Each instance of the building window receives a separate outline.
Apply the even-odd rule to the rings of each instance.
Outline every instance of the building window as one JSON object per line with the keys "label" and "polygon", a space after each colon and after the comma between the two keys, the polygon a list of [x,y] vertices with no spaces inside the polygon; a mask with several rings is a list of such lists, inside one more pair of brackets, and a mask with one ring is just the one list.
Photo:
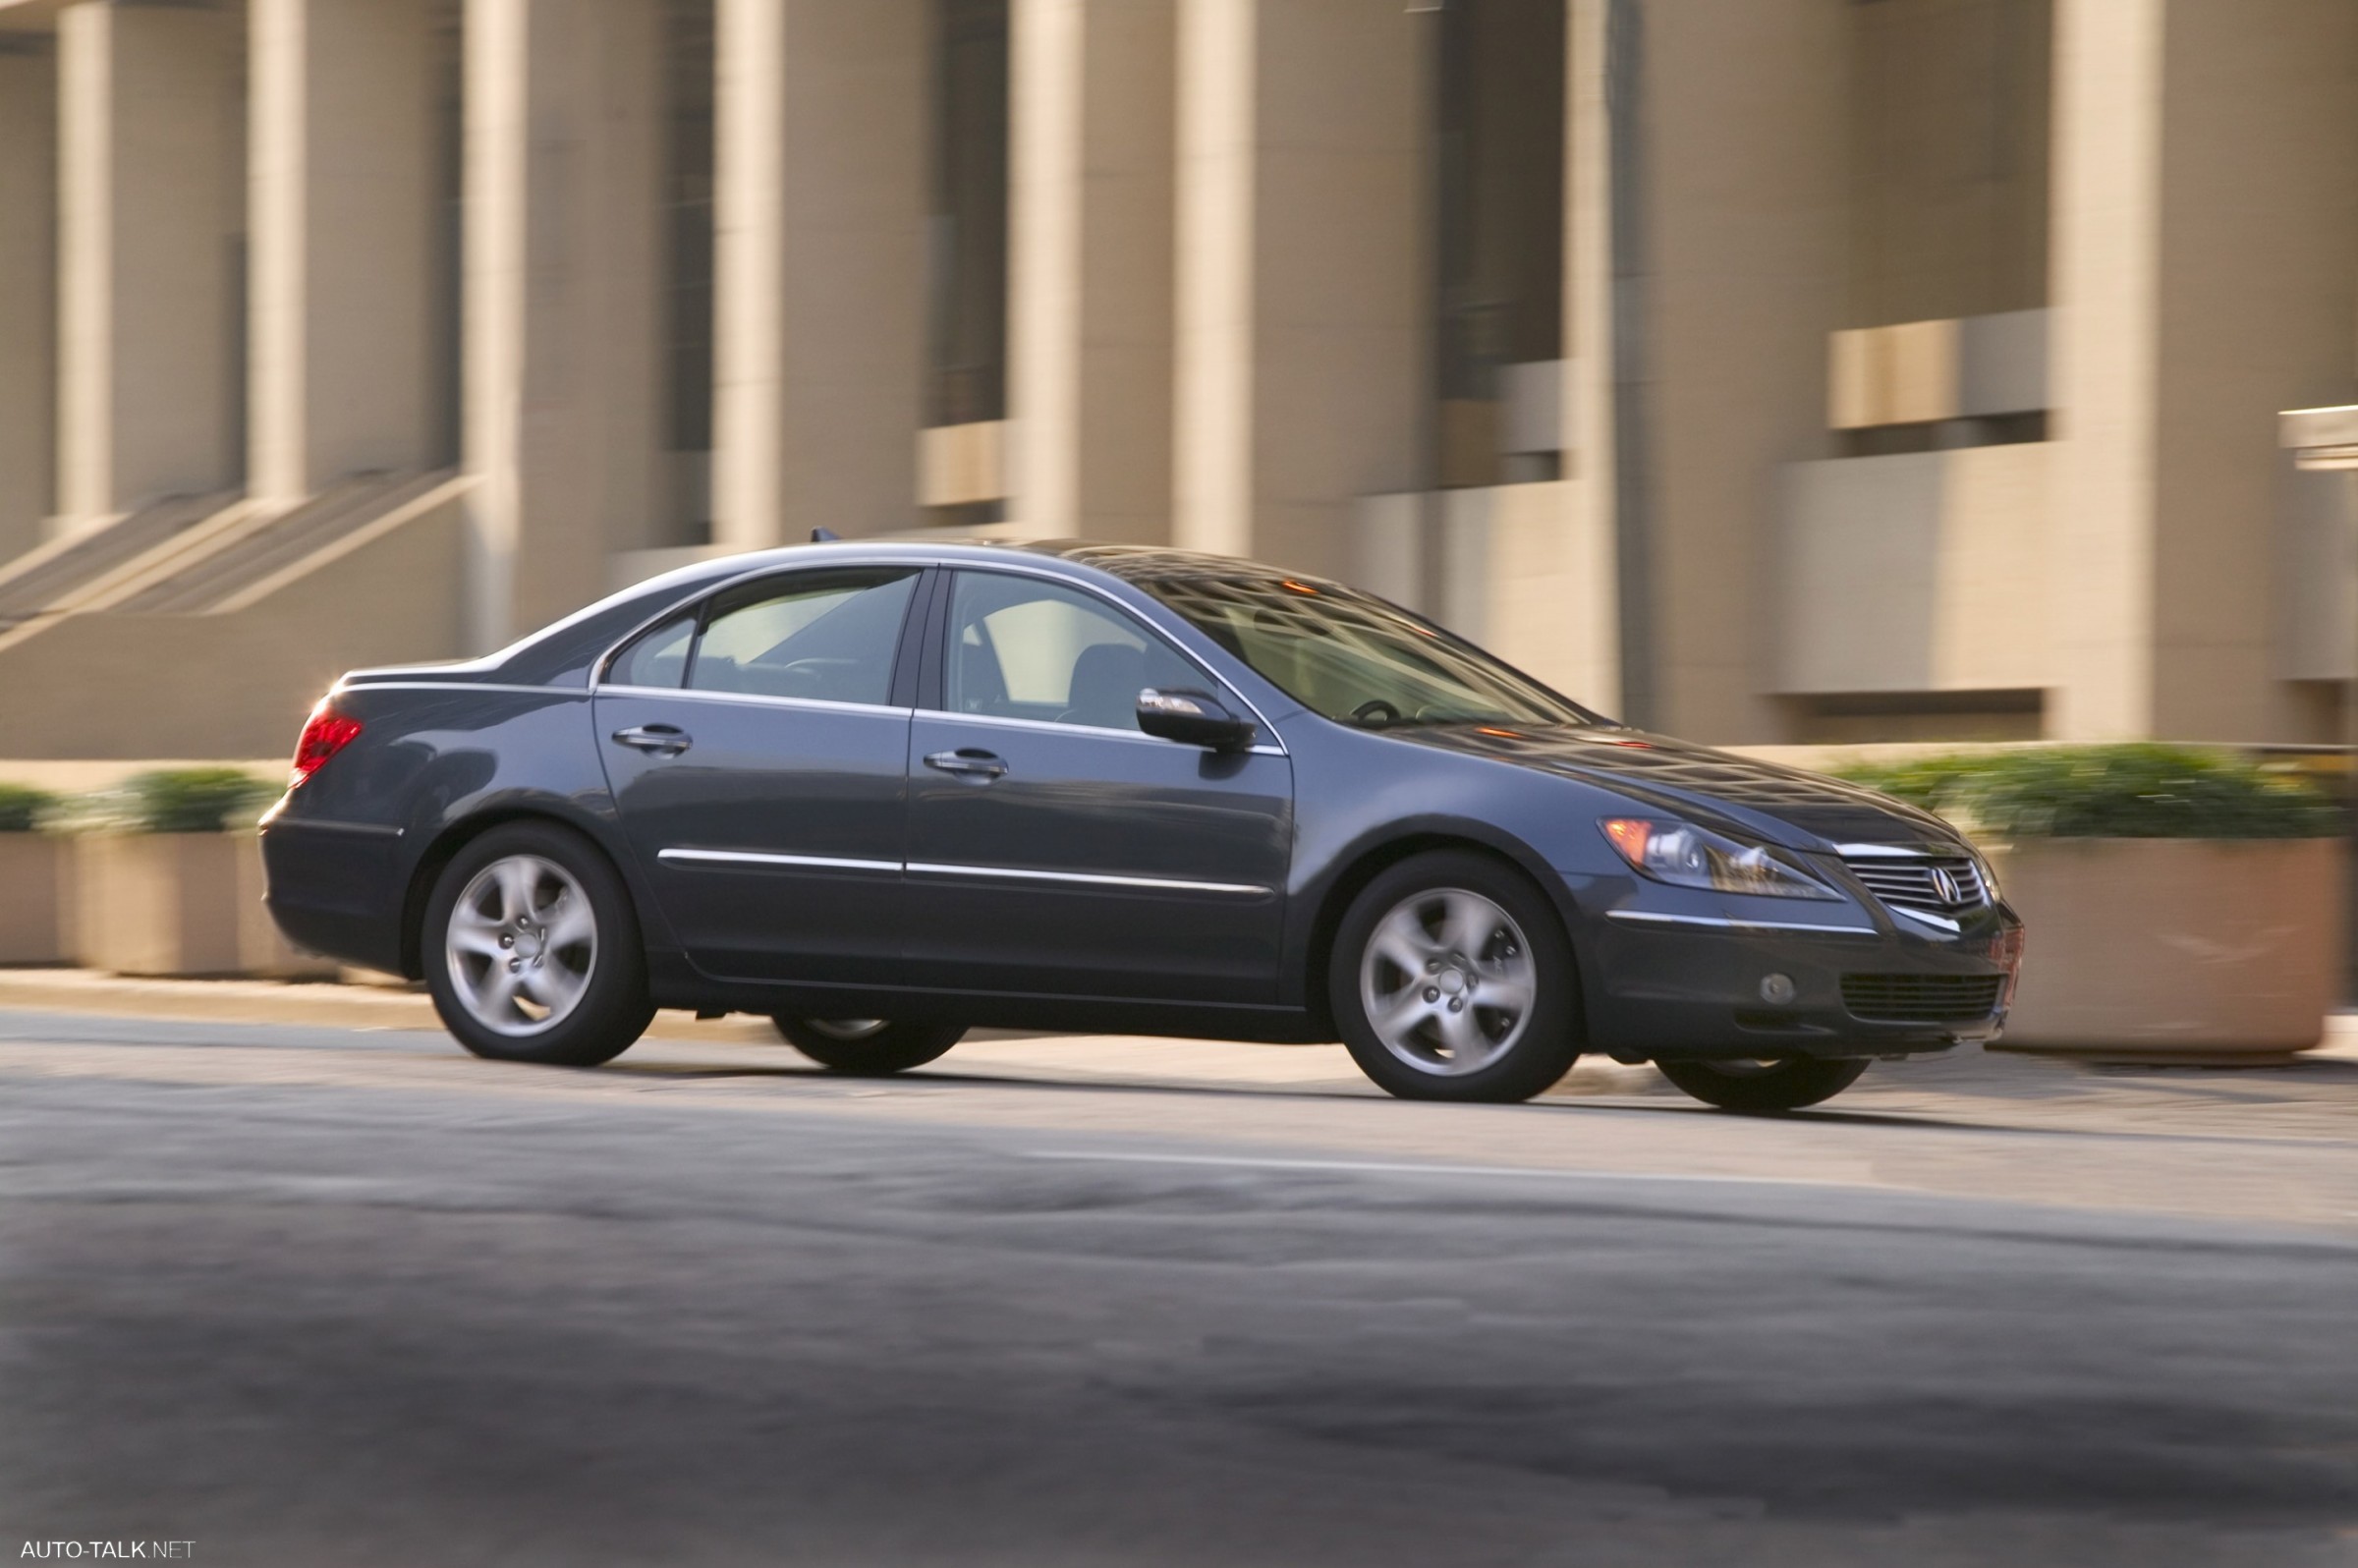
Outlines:
{"label": "building window", "polygon": [[1554,395],[1564,352],[1563,309],[1566,8],[1562,0],[1447,0],[1439,7],[1435,70],[1437,480],[1446,487],[1555,477]]}
{"label": "building window", "polygon": [[1850,9],[1852,199],[1849,326],[1862,327],[2034,309],[2048,305],[2049,143],[2053,0],[1877,0]]}
{"label": "building window", "polygon": [[1786,700],[1792,722],[1791,739],[1799,744],[1841,745],[1913,742],[1979,743],[2034,741],[2044,737],[2046,693],[2037,689],[1937,692],[1871,693],[1809,696]]}
{"label": "building window", "polygon": [[935,0],[927,282],[929,344],[925,419],[932,426],[978,423],[1004,419],[1008,226],[1009,31],[1007,0]]}
{"label": "building window", "polygon": [[667,0],[665,11],[664,127],[662,211],[664,250],[665,442],[670,467],[668,520],[676,543],[704,543],[710,539],[715,308],[714,119],[715,24],[713,0]]}

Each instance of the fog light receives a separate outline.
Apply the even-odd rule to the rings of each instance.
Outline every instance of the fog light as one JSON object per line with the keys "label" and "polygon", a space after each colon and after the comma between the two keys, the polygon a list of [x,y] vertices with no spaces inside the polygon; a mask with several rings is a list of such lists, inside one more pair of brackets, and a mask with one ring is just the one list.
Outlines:
{"label": "fog light", "polygon": [[1782,974],[1771,974],[1764,979],[1759,987],[1762,998],[1769,1003],[1780,1004],[1791,1002],[1796,992],[1796,986],[1791,978]]}

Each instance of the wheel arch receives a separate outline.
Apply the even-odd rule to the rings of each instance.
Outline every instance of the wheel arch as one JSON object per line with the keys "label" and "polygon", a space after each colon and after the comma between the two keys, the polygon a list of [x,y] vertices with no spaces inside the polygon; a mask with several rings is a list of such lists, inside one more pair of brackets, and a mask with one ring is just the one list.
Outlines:
{"label": "wheel arch", "polygon": [[[401,972],[408,980],[421,980],[424,976],[422,927],[428,902],[444,870],[470,844],[494,829],[522,822],[551,826],[571,832],[603,860],[614,872],[635,906],[643,902],[629,870],[590,827],[563,812],[522,801],[489,807],[448,822],[435,835],[411,870],[403,896],[400,931]],[[643,942],[646,925],[645,910],[633,909],[640,922]]]}
{"label": "wheel arch", "polygon": [[1334,942],[1345,915],[1360,893],[1385,870],[1415,856],[1435,851],[1463,851],[1488,859],[1525,878],[1553,912],[1572,957],[1577,1015],[1586,1018],[1586,989],[1581,973],[1581,956],[1564,904],[1564,893],[1531,852],[1450,824],[1412,828],[1356,849],[1321,892],[1309,927],[1304,958],[1304,1004],[1323,1036],[1336,1037],[1336,1026],[1327,981]]}

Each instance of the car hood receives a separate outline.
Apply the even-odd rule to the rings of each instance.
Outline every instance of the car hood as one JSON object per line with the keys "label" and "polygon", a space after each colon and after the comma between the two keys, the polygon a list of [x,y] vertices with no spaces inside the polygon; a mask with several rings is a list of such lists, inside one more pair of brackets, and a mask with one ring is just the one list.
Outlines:
{"label": "car hood", "polygon": [[1400,739],[1575,779],[1670,812],[1722,820],[1788,848],[1818,851],[1852,842],[1895,844],[1958,842],[1958,831],[1938,817],[1874,791],[1808,771],[1734,755],[1649,732],[1605,726],[1519,731],[1487,726],[1448,726],[1387,732]]}

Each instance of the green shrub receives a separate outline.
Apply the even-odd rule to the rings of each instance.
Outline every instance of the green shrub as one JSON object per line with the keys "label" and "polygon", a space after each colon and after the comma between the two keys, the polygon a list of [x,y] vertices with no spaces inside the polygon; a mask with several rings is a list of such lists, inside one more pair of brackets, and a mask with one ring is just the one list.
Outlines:
{"label": "green shrub", "polygon": [[1995,838],[2050,837],[2255,839],[2325,837],[2344,832],[2342,811],[2315,788],[2227,750],[2145,743],[2103,746],[2031,748],[1845,769],[1842,776],[1954,819],[1978,835]]}
{"label": "green shrub", "polygon": [[28,786],[0,782],[0,832],[27,832],[35,830],[57,804],[57,798],[49,792]]}
{"label": "green shrub", "polygon": [[250,825],[277,792],[271,786],[239,769],[224,766],[150,771],[135,776],[125,784],[121,820],[134,830],[160,833],[217,832]]}

